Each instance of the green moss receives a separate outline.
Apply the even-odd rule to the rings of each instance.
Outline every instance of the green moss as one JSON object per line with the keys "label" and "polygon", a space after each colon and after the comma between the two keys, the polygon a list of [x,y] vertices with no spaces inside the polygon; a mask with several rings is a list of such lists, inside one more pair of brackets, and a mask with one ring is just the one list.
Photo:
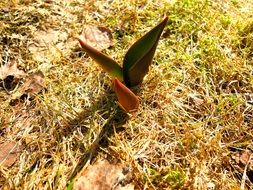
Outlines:
{"label": "green moss", "polygon": [[168,183],[169,183],[172,188],[175,189],[179,189],[184,185],[186,177],[184,173],[182,171],[176,170],[172,170],[170,171],[164,176],[164,180]]}

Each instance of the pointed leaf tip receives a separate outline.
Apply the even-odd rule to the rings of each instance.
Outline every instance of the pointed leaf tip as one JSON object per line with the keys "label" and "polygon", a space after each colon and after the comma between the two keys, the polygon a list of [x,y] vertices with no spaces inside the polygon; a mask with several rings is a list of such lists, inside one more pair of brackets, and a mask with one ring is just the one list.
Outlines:
{"label": "pointed leaf tip", "polygon": [[164,20],[152,29],[137,41],[131,46],[125,56],[123,63],[123,73],[124,81],[128,87],[134,86],[142,82],[142,81],[144,77],[147,73],[149,69],[149,67],[152,62],[157,45],[163,30],[167,24],[168,18],[169,17],[165,17]]}
{"label": "pointed leaf tip", "polygon": [[139,106],[139,100],[137,96],[128,88],[116,78],[113,81],[113,85],[114,91],[115,91],[121,108],[125,110],[125,111],[129,113],[137,111]]}
{"label": "pointed leaf tip", "polygon": [[103,70],[107,72],[114,77],[118,77],[119,79],[123,81],[123,71],[121,67],[121,66],[118,65],[118,63],[108,56],[99,51],[94,48],[90,46],[79,38],[77,38],[81,46],[88,55],[103,68]]}

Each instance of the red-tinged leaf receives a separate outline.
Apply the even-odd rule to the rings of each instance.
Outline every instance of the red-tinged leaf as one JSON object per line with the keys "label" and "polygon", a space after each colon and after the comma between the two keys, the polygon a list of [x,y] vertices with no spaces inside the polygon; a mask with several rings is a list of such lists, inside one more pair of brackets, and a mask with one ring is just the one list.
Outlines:
{"label": "red-tinged leaf", "polygon": [[108,56],[100,52],[87,44],[79,38],[78,39],[78,40],[80,44],[87,54],[94,60],[107,72],[114,77],[116,77],[123,81],[123,73],[122,69],[118,64],[117,62],[112,59]]}
{"label": "red-tinged leaf", "polygon": [[115,91],[120,105],[122,109],[126,110],[125,111],[130,113],[131,112],[137,111],[139,106],[139,100],[137,96],[128,88],[116,78],[113,80],[113,84],[114,90]]}
{"label": "red-tinged leaf", "polygon": [[167,16],[163,21],[147,33],[141,38],[132,45],[126,54],[124,59],[123,66],[123,75],[125,84],[129,87],[134,86],[142,82],[142,81],[144,77],[147,73],[149,69],[149,67],[152,62],[154,55],[158,42],[163,30],[166,25],[168,18]]}
{"label": "red-tinged leaf", "polygon": [[22,151],[24,147],[20,145],[19,145],[15,142],[2,142],[4,143],[0,143],[0,166],[6,167],[10,167],[11,166],[15,163]]}

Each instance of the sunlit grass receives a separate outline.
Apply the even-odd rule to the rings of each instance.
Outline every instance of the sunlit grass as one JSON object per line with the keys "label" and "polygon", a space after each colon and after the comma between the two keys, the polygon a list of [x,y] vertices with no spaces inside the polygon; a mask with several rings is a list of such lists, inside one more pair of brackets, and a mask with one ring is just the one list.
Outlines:
{"label": "sunlit grass", "polygon": [[[9,103],[12,97],[1,88],[0,93],[0,142],[13,140],[24,145],[25,148],[15,165],[10,168],[0,167],[0,187],[22,189],[64,189],[69,181],[84,154],[93,149],[94,143],[105,126],[112,129],[107,142],[99,143],[97,158],[107,155],[117,158],[133,170],[133,182],[137,189],[240,189],[242,172],[234,164],[233,155],[244,149],[252,149],[252,102],[253,78],[252,71],[253,27],[252,12],[253,4],[250,0],[216,1],[183,0],[173,1],[158,0],[148,1],[114,1],[96,0],[34,1],[8,1],[0,2],[0,54],[3,59],[17,59],[21,68],[28,73],[38,69],[45,74],[46,89],[32,100],[12,107]],[[141,103],[140,109],[135,115],[126,116],[121,112],[111,87],[111,80],[81,49],[71,36],[81,33],[82,29],[88,25],[101,25],[110,29],[113,35],[113,46],[103,51],[121,63],[124,55],[131,44],[157,24],[166,15],[170,18],[159,44],[149,73],[144,79],[143,84],[136,88]],[[55,30],[64,37],[58,39],[57,43],[51,43],[41,51],[39,60],[29,49],[34,40],[37,31],[50,31]],[[252,183],[247,179],[246,184],[252,189]]]}

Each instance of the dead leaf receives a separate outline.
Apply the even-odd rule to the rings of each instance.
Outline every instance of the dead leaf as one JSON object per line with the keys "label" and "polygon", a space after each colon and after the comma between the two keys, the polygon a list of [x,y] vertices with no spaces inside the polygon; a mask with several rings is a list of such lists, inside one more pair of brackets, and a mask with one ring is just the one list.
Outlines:
{"label": "dead leaf", "polygon": [[111,189],[118,190],[134,190],[134,184],[130,183],[132,176],[132,175],[131,171],[127,171],[122,164],[114,164],[110,163],[106,160],[101,160],[92,165],[91,165],[83,172],[74,185],[73,190],[113,190]]}
{"label": "dead leaf", "polygon": [[[40,62],[47,63],[59,57],[61,57],[62,53],[63,49],[64,50],[64,54],[66,54],[66,47],[68,47],[69,41],[67,44],[68,34],[68,33],[64,31],[50,29],[47,31],[39,30],[35,32],[34,32],[33,36],[34,36],[33,40],[28,46],[29,51],[32,53],[34,59]],[[73,44],[74,46],[75,42],[73,39]]]}
{"label": "dead leaf", "polygon": [[0,166],[7,167],[9,167],[13,165],[19,156],[22,150],[23,150],[23,146],[18,145],[16,142],[5,142],[0,144]]}
{"label": "dead leaf", "polygon": [[80,39],[89,45],[98,50],[100,50],[100,51],[109,47],[112,45],[112,35],[110,30],[104,27],[95,27],[89,26],[85,28],[82,33],[79,37]]}
{"label": "dead leaf", "polygon": [[40,92],[44,87],[44,74],[40,71],[38,71],[32,74],[26,79],[25,83],[21,86],[20,91],[26,93],[24,92],[29,93],[34,93],[36,94]]}
{"label": "dead leaf", "polygon": [[19,69],[18,68],[17,62],[14,60],[10,60],[9,62],[3,65],[1,65],[0,70],[0,87],[3,87],[7,92],[8,93],[13,90],[15,89],[21,78],[22,78],[26,75],[25,72]]}
{"label": "dead leaf", "polygon": [[244,183],[248,184],[249,180],[252,184],[253,182],[253,153],[252,151],[247,149],[235,154],[236,155],[232,155],[232,159],[235,161],[232,163],[233,169],[234,169],[241,175],[237,176],[240,180],[244,181]]}
{"label": "dead leaf", "polygon": [[34,33],[34,41],[38,46],[43,47],[47,47],[51,44],[57,44],[57,43],[66,41],[68,37],[68,34],[65,32],[57,30],[49,29],[50,30],[46,31],[39,30]]}
{"label": "dead leaf", "polygon": [[240,157],[241,164],[242,163],[245,165],[249,162],[251,157],[252,153],[250,150],[246,150],[243,152],[242,153]]}
{"label": "dead leaf", "polygon": [[242,164],[243,166],[247,165],[250,160],[249,160],[252,154],[253,154],[252,151],[248,150],[245,150],[240,153],[237,153],[234,159],[235,159],[236,163],[238,164]]}
{"label": "dead leaf", "polygon": [[188,95],[190,102],[194,104],[195,106],[199,106],[203,104],[204,103],[204,99],[199,95],[195,94],[193,94],[192,93]]}
{"label": "dead leaf", "polygon": [[40,71],[36,71],[38,72],[35,72],[26,78],[25,82],[24,83],[16,92],[12,94],[12,96],[10,104],[14,106],[15,105],[19,102],[20,102],[19,100],[25,97],[27,97],[28,92],[29,93],[33,94],[37,94],[43,90],[45,86],[44,83],[44,74]]}
{"label": "dead leaf", "polygon": [[25,75],[24,71],[20,70],[17,66],[18,66],[17,62],[13,60],[11,60],[11,61],[3,65],[1,65],[0,70],[0,80],[4,80],[5,79],[9,76],[13,76],[15,78],[21,78],[25,76]]}

